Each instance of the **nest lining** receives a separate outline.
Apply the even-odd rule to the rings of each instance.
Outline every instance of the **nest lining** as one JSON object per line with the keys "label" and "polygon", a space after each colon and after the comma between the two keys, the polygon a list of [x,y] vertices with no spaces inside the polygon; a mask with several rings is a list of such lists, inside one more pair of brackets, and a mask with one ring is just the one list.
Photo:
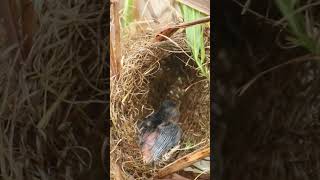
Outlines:
{"label": "nest lining", "polygon": [[[209,81],[198,76],[198,71],[194,68],[196,67],[190,57],[184,35],[179,33],[169,41],[154,43],[145,38],[141,39],[129,40],[124,45],[126,50],[121,73],[118,78],[111,80],[111,102],[110,106],[111,116],[111,161],[119,164],[126,175],[139,179],[144,179],[153,175],[158,169],[180,157],[199,148],[209,145],[209,114],[210,110],[209,85]],[[174,100],[180,104],[181,117],[179,123],[183,131],[181,144],[181,148],[190,147],[184,150],[180,150],[174,154],[169,161],[161,163],[153,167],[149,165],[143,165],[142,158],[137,142],[137,135],[136,124],[144,117],[151,113],[158,108],[161,102],[166,99],[170,99]]]}

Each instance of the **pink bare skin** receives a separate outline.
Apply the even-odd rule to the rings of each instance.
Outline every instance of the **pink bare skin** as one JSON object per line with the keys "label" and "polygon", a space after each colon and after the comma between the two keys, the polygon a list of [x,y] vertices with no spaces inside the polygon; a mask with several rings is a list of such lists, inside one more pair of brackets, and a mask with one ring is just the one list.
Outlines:
{"label": "pink bare skin", "polygon": [[144,139],[144,143],[142,147],[142,151],[143,161],[146,163],[150,163],[148,162],[152,161],[152,157],[151,150],[154,145],[155,141],[159,134],[159,132],[158,131],[154,131],[156,132],[148,133],[144,134],[143,139]]}

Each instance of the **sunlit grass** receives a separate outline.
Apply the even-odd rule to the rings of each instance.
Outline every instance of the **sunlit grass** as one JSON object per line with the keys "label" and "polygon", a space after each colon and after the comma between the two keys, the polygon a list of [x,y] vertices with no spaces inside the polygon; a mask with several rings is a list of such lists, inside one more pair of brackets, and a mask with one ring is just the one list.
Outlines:
{"label": "sunlit grass", "polygon": [[[204,31],[204,26],[200,24],[201,25],[197,25],[190,27],[186,28],[186,35],[188,44],[191,48],[193,57],[197,65],[201,75],[206,77],[209,78],[209,70],[207,66],[206,65],[206,57],[204,39],[204,34],[203,29]],[[185,22],[189,22],[200,18],[205,16],[205,15],[194,9],[188,6],[181,4],[180,7],[181,7],[182,15],[184,19]]]}
{"label": "sunlit grass", "polygon": [[125,2],[123,12],[122,27],[127,27],[134,19],[133,13],[134,11],[134,7],[135,9],[134,4],[135,0],[125,0]]}

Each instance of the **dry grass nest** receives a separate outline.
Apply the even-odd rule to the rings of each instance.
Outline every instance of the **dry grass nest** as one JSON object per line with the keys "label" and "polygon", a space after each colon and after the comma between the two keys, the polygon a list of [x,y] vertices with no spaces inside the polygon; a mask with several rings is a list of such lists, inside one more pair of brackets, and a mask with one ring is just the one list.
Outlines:
{"label": "dry grass nest", "polygon": [[[199,76],[195,64],[192,59],[183,33],[178,33],[171,39],[163,42],[151,43],[151,37],[147,35],[143,35],[122,41],[124,51],[123,66],[120,74],[117,78],[113,77],[111,81],[110,111],[111,111],[111,177],[115,174],[114,164],[118,165],[123,173],[127,176],[136,179],[145,179],[151,177],[160,168],[180,157],[195,150],[209,145],[210,133],[209,122],[210,109],[209,84],[208,80]],[[172,99],[181,104],[180,108],[181,116],[179,123],[183,130],[183,134],[180,148],[168,161],[159,163],[155,167],[143,164],[141,154],[137,142],[137,135],[136,124],[144,117],[151,113],[157,108],[164,99]],[[210,58],[208,49],[208,54],[207,58]]]}

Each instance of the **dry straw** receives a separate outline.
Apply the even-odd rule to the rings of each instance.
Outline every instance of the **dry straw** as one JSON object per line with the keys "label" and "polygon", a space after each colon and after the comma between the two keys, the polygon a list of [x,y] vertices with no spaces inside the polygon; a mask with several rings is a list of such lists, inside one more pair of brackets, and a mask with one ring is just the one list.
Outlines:
{"label": "dry straw", "polygon": [[[143,164],[142,159],[137,143],[137,132],[135,128],[137,123],[145,116],[149,114],[158,106],[160,102],[166,98],[170,98],[178,101],[181,105],[180,109],[182,116],[180,120],[180,124],[184,132],[182,139],[181,148],[169,161],[171,162],[175,159],[204,146],[208,146],[209,142],[209,113],[210,109],[209,90],[209,81],[199,76],[194,61],[190,60],[190,52],[188,49],[185,37],[183,33],[179,33],[172,38],[163,42],[153,43],[151,37],[147,35],[142,35],[123,40],[123,46],[124,54],[122,70],[118,78],[111,79],[111,94],[110,98],[111,124],[111,162],[119,165],[124,176],[128,178],[141,179],[145,179],[154,175],[158,169],[170,162],[164,162],[157,165],[155,167]],[[111,174],[113,178],[119,172],[111,168]]]}

